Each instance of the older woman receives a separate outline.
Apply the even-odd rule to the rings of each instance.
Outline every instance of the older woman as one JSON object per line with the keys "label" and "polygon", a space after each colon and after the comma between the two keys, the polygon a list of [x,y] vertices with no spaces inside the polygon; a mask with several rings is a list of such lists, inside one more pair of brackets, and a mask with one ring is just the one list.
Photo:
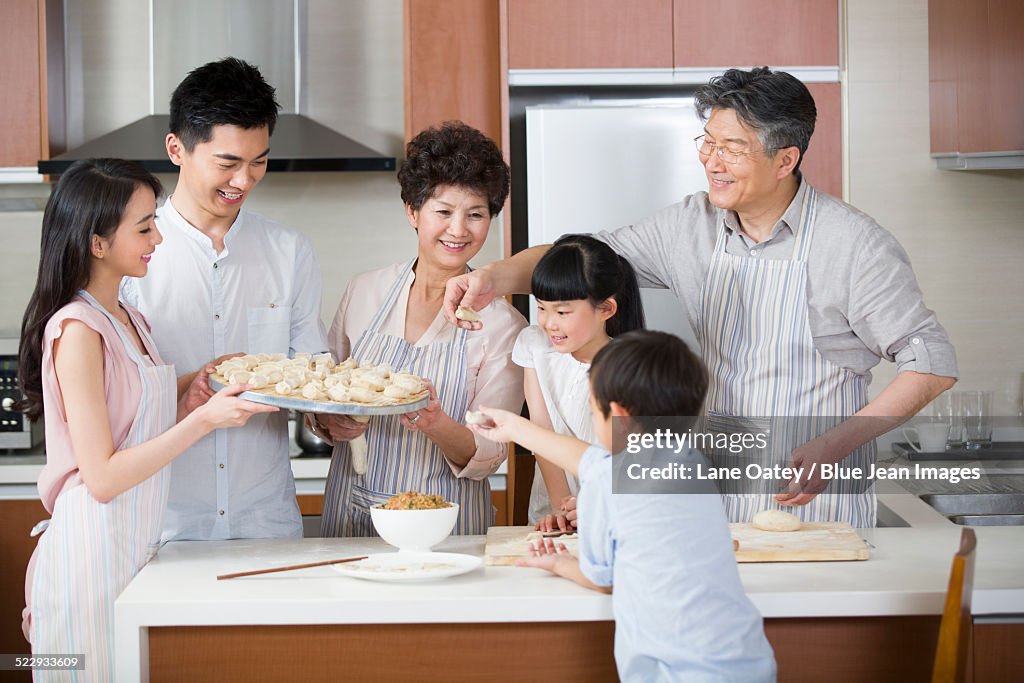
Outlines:
{"label": "older woman", "polygon": [[[418,249],[415,258],[355,276],[347,287],[329,333],[330,349],[340,359],[352,356],[360,362],[380,363],[430,379],[430,403],[425,409],[399,416],[373,417],[366,426],[346,416],[317,415],[318,432],[328,432],[335,445],[326,488],[322,522],[323,536],[372,536],[369,508],[406,489],[439,495],[461,506],[455,533],[481,534],[494,520],[487,479],[505,459],[508,447],[477,438],[464,424],[465,412],[483,404],[519,412],[523,402],[522,370],[511,362],[510,354],[519,331],[527,325],[525,319],[501,298],[479,311],[486,332],[469,334],[447,322],[441,309],[447,279],[468,272],[468,263],[484,245],[492,218],[501,210],[509,190],[509,170],[495,144],[480,132],[458,121],[420,132],[407,146],[407,157],[398,174],[408,222],[417,234]],[[368,444],[366,473],[358,475],[353,469],[348,442],[365,431]]]}

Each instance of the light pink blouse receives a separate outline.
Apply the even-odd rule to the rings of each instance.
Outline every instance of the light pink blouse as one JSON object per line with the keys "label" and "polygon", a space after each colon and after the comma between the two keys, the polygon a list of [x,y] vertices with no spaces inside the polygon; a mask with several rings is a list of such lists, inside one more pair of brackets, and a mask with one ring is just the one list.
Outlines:
{"label": "light pink blouse", "polygon": [[[60,309],[48,322],[43,336],[42,377],[45,427],[46,463],[40,475],[38,488],[43,505],[51,514],[58,495],[63,491],[82,483],[68,428],[61,389],[56,376],[52,353],[54,341],[62,334],[64,323],[69,320],[80,320],[101,335],[104,355],[104,391],[113,442],[118,449],[129,433],[137,412],[141,393],[141,385],[138,368],[109,318],[79,296]],[[129,306],[122,304],[129,313],[136,327],[149,330],[148,324],[140,313]],[[146,348],[154,364],[163,365],[155,348]]]}
{"label": "light pink blouse", "polygon": [[[469,371],[468,410],[475,410],[480,406],[499,408],[519,413],[524,401],[522,369],[511,361],[511,352],[518,334],[528,323],[505,299],[498,299],[479,312],[484,326],[482,330],[468,332],[466,353]],[[353,347],[378,311],[405,263],[399,263],[353,277],[345,291],[328,335],[329,348],[338,360],[348,358]],[[470,461],[462,468],[448,460],[455,477],[481,480],[493,473],[507,457],[507,445],[494,443],[475,435],[477,449]],[[382,333],[404,338],[406,312],[414,274],[410,271],[395,304],[380,328]],[[451,341],[455,329],[440,312],[415,346]],[[461,424],[464,416],[450,416]]]}

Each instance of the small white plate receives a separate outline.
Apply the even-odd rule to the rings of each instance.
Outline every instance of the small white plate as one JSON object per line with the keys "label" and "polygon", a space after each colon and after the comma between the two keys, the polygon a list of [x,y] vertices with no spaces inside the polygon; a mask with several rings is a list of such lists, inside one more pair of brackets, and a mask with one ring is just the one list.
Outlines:
{"label": "small white plate", "polygon": [[483,558],[464,554],[435,552],[395,552],[372,554],[362,561],[331,565],[334,570],[343,575],[361,579],[386,582],[406,582],[434,580],[467,573],[483,565]]}

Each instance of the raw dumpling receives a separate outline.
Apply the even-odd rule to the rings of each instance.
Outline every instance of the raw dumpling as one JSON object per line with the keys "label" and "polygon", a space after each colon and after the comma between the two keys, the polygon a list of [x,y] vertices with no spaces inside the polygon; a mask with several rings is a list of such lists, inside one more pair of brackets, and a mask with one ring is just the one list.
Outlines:
{"label": "raw dumpling", "polygon": [[247,371],[241,370],[234,371],[227,377],[229,384],[248,384],[252,376],[252,374]]}
{"label": "raw dumpling", "polygon": [[368,389],[375,392],[380,392],[384,390],[388,384],[387,380],[375,373],[364,373],[357,375],[353,374],[350,383],[352,387],[360,387]]}
{"label": "raw dumpling", "polygon": [[312,356],[311,361],[314,365],[325,365],[332,368],[336,365],[332,355],[329,353],[320,353]]}
{"label": "raw dumpling", "polygon": [[246,370],[246,365],[240,358],[235,357],[227,360],[216,366],[215,370],[219,374],[225,377],[233,371]]}
{"label": "raw dumpling", "polygon": [[277,394],[284,396],[288,396],[295,393],[295,386],[283,381],[280,381],[275,385],[274,390]]}
{"label": "raw dumpling", "polygon": [[265,388],[271,384],[270,380],[266,375],[259,373],[253,373],[250,377],[248,383],[252,388],[257,389]]}
{"label": "raw dumpling", "polygon": [[349,389],[349,393],[352,401],[361,403],[374,404],[379,403],[379,393],[363,387],[354,386]]}
{"label": "raw dumpling", "polygon": [[391,380],[393,385],[400,387],[410,394],[417,394],[423,391],[424,385],[422,381],[419,377],[405,373],[393,375]]}
{"label": "raw dumpling", "polygon": [[397,385],[393,384],[386,387],[382,392],[384,396],[398,400],[408,399],[410,397],[410,393],[405,389]]}
{"label": "raw dumpling", "polygon": [[469,322],[480,322],[481,320],[479,313],[467,306],[459,305],[456,311],[455,315],[457,319]]}
{"label": "raw dumpling", "polygon": [[314,401],[320,401],[327,397],[326,393],[323,389],[323,385],[318,383],[311,382],[302,387],[302,394],[303,398]]}
{"label": "raw dumpling", "polygon": [[337,402],[350,402],[352,399],[349,389],[343,385],[337,384],[333,386],[330,386],[327,390],[327,394],[330,399]]}
{"label": "raw dumpling", "polygon": [[468,411],[465,417],[465,423],[468,425],[473,424],[482,425],[491,423],[491,420],[487,416],[480,412]]}

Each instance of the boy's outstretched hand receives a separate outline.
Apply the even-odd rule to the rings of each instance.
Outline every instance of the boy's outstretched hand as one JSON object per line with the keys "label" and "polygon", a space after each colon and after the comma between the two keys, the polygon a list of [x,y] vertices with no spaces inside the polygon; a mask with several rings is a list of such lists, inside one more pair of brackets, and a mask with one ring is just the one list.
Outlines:
{"label": "boy's outstretched hand", "polygon": [[556,567],[562,557],[574,562],[576,558],[569,553],[565,544],[561,543],[556,544],[551,538],[546,538],[530,544],[530,557],[517,560],[515,565],[543,569],[558,574]]}
{"label": "boy's outstretched hand", "polygon": [[480,407],[476,411],[490,419],[490,424],[474,424],[468,425],[471,430],[489,440],[501,443],[515,441],[522,435],[523,428],[530,424],[528,420],[512,412],[499,409]]}
{"label": "boy's outstretched hand", "polygon": [[569,553],[564,543],[555,544],[552,539],[548,538],[540,542],[530,545],[530,557],[521,559],[516,561],[516,566],[530,567],[543,569],[575,582],[584,587],[604,593],[612,593],[612,586],[600,586],[591,582],[581,571],[578,558]]}

